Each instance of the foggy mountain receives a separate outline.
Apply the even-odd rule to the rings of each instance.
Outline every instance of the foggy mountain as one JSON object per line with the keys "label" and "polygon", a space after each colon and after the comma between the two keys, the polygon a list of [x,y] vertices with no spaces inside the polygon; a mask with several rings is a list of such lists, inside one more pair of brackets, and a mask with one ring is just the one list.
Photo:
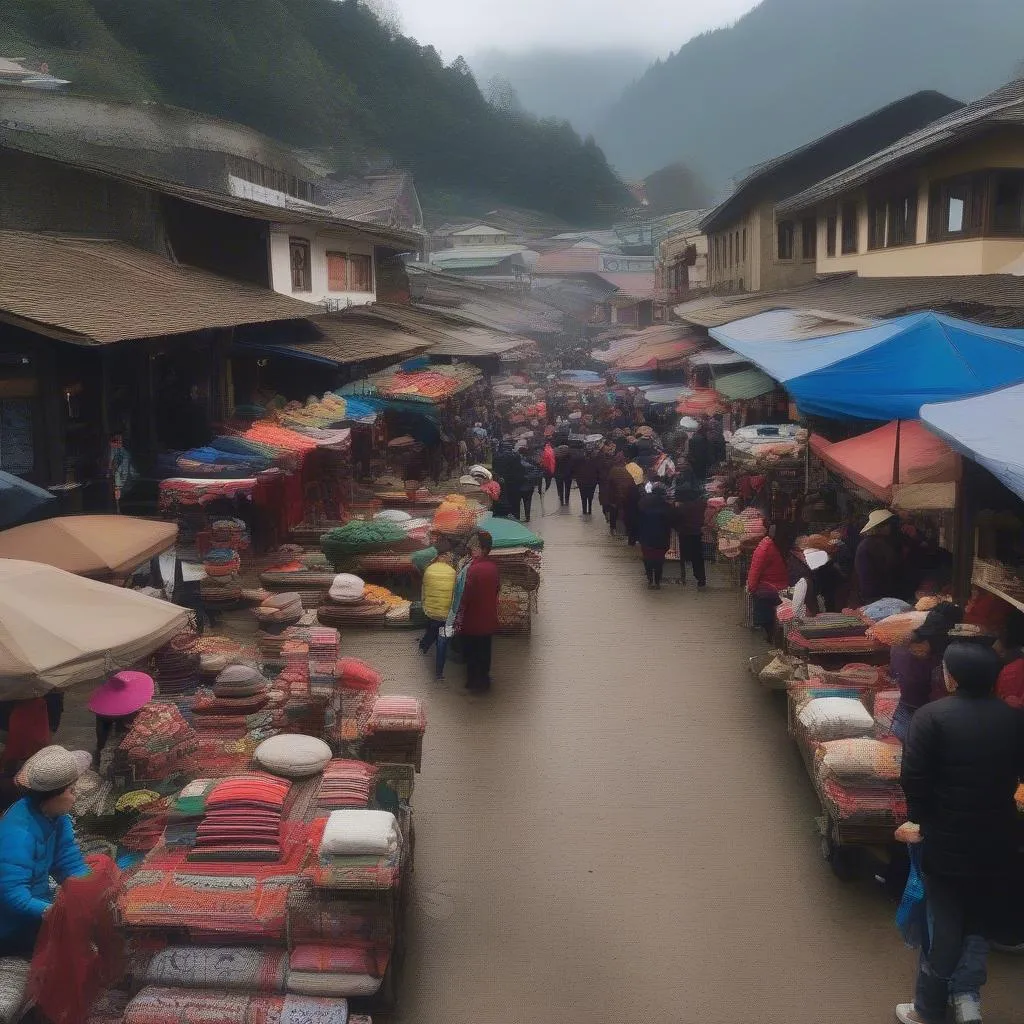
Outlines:
{"label": "foggy mountain", "polygon": [[932,88],[960,100],[973,100],[1015,76],[1024,57],[1024,4],[1017,0],[826,0],[766,0],[732,26],[696,37],[624,90],[599,121],[594,134],[611,163],[625,178],[639,177],[679,159],[719,190],[754,164],[794,148],[912,92]]}
{"label": "foggy mountain", "polygon": [[482,90],[487,94],[489,81],[496,76],[506,80],[514,89],[524,109],[539,117],[553,117],[569,121],[577,132],[584,136],[592,132],[600,116],[620,95],[629,84],[640,77],[650,65],[651,56],[632,50],[613,50],[586,52],[552,49],[516,55],[492,48],[471,58],[469,63]]}

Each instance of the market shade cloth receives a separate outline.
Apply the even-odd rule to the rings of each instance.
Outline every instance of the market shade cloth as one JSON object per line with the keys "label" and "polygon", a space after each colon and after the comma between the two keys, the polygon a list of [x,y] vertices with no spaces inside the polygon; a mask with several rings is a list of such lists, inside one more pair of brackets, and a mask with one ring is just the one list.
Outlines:
{"label": "market shade cloth", "polygon": [[997,329],[931,312],[911,314],[862,329],[818,336],[792,332],[792,310],[779,310],[740,320],[710,330],[716,341],[747,357],[786,388],[804,413],[836,418],[856,418],[872,420],[917,419],[923,404],[968,397],[1024,381],[1024,330]]}
{"label": "market shade cloth", "polygon": [[0,528],[9,526],[24,520],[38,511],[47,504],[55,500],[55,496],[48,491],[9,473],[0,471]]}
{"label": "market shade cloth", "polygon": [[105,583],[84,578],[35,562],[0,559],[0,700],[27,699],[85,681],[98,680],[112,671],[129,667],[175,637],[187,625],[188,612],[169,603]]}
{"label": "market shade cloth", "polygon": [[614,365],[617,369],[653,369],[663,365],[677,363],[700,347],[700,342],[693,337],[656,343],[645,343],[638,348],[616,359]]}
{"label": "market shade cloth", "polygon": [[1008,488],[1020,497],[1024,498],[1024,392],[1024,385],[1017,385],[987,394],[956,401],[924,405],[921,410],[921,419],[933,430],[955,447],[987,469]]}
{"label": "market shade cloth", "polygon": [[777,386],[773,379],[757,369],[750,369],[722,375],[714,378],[714,390],[730,402],[751,400],[773,392]]}
{"label": "market shade cloth", "polygon": [[0,558],[14,558],[46,564],[78,575],[96,577],[126,576],[154,556],[174,545],[177,535],[177,525],[117,515],[85,515],[54,518],[13,528],[0,533]]}
{"label": "market shade cloth", "polygon": [[692,393],[691,388],[681,385],[661,386],[645,389],[644,396],[647,402],[653,404],[675,404],[689,397]]}
{"label": "market shade cloth", "polygon": [[[961,477],[961,459],[943,440],[932,433],[920,421],[894,421],[880,428],[844,441],[832,443],[819,435],[811,435],[810,449],[831,469],[884,504],[894,504],[906,510],[918,508],[950,508],[955,506],[955,484]],[[899,439],[898,480],[895,480],[897,435]]]}
{"label": "market shade cloth", "polygon": [[683,399],[675,409],[680,415],[689,416],[711,415],[727,411],[727,406],[721,396],[711,389],[695,389],[692,393]]}

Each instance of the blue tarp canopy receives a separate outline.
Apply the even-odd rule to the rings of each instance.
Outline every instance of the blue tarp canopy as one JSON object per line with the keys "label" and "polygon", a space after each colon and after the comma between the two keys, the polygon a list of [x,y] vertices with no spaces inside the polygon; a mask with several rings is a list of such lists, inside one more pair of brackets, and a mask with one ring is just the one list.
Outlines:
{"label": "blue tarp canopy", "polygon": [[9,473],[0,471],[0,527],[6,527],[29,519],[40,513],[43,508],[55,500],[55,496],[48,491]]}
{"label": "blue tarp canopy", "polygon": [[860,329],[813,337],[793,331],[793,310],[777,311],[733,322],[710,331],[715,340],[746,357],[784,386],[805,414],[882,421],[918,418],[922,405],[969,397],[1024,381],[1024,331],[993,328],[931,312],[915,313]]}
{"label": "blue tarp canopy", "polygon": [[983,466],[1019,497],[1024,497],[1024,383],[994,392],[956,401],[925,405],[920,412],[921,418],[928,427],[954,447]]}

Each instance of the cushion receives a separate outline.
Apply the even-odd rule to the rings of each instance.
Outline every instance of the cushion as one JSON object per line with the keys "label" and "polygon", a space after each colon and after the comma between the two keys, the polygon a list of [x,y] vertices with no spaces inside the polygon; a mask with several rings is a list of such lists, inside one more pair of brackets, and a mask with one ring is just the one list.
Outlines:
{"label": "cushion", "polygon": [[375,520],[382,521],[388,521],[399,524],[404,524],[412,519],[411,514],[403,510],[391,509],[386,509],[377,513],[374,517]]}
{"label": "cushion", "polygon": [[798,719],[810,738],[817,742],[858,737],[870,735],[874,728],[874,720],[863,704],[858,699],[843,697],[823,697],[812,700],[799,712]]}
{"label": "cushion", "polygon": [[337,677],[342,688],[369,691],[375,693],[379,690],[381,683],[381,676],[373,667],[366,662],[356,658],[346,657],[339,660],[337,664]]}
{"label": "cushion", "polygon": [[297,592],[275,593],[261,603],[263,607],[282,608],[288,608],[297,605],[301,606],[301,597]]}
{"label": "cushion", "polygon": [[268,682],[256,667],[246,664],[236,664],[226,667],[217,677],[216,682],[226,684],[264,683]]}
{"label": "cushion", "polygon": [[152,985],[180,986],[193,988],[238,989],[279,992],[284,991],[286,955],[282,950],[265,950],[242,947],[187,947],[168,947],[156,954],[146,970],[145,982]]}
{"label": "cushion", "polygon": [[265,740],[254,751],[254,760],[268,771],[287,778],[301,778],[319,773],[331,759],[332,753],[327,743],[317,738],[309,736],[283,734]]}

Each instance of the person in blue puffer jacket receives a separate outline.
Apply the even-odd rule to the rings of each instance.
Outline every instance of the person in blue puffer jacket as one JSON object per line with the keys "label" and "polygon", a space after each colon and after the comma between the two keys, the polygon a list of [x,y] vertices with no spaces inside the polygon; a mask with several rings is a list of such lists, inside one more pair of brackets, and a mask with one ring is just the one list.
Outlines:
{"label": "person in blue puffer jacket", "polygon": [[60,746],[48,746],[29,758],[16,778],[26,795],[13,804],[0,820],[0,956],[31,957],[42,922],[53,901],[50,878],[60,884],[68,878],[85,875],[88,871],[74,834],[70,813],[74,803],[75,784],[89,766],[90,758],[86,752],[71,752]]}

